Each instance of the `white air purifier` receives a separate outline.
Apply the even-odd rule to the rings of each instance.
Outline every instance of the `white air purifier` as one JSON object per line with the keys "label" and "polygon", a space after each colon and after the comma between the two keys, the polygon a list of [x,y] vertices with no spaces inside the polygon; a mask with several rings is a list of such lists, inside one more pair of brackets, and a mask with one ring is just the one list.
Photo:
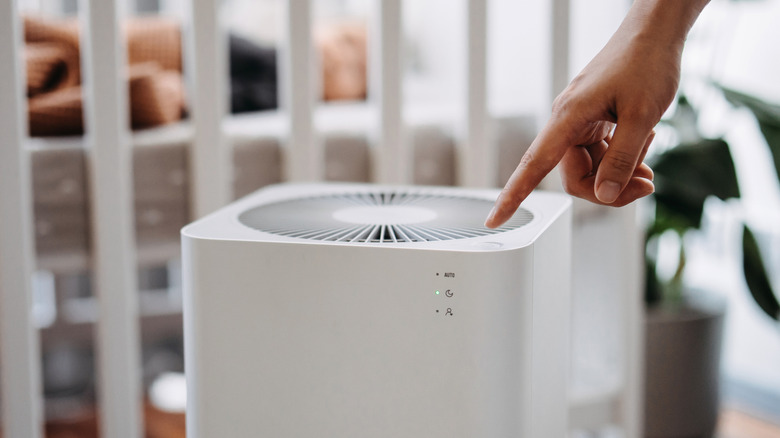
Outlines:
{"label": "white air purifier", "polygon": [[570,200],[563,194],[534,192],[507,224],[493,231],[482,225],[499,191],[492,190],[335,184],[277,185],[255,193],[183,228],[184,316],[187,391],[187,432],[189,438],[259,437],[272,438],[563,438],[567,433],[570,308]]}

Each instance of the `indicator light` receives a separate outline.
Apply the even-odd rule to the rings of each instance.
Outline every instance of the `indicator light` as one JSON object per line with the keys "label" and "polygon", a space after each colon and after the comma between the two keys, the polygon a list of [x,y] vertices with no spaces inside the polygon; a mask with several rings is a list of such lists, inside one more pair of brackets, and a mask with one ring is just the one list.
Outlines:
{"label": "indicator light", "polygon": [[438,290],[436,290],[435,293],[436,295],[440,295],[440,291]]}

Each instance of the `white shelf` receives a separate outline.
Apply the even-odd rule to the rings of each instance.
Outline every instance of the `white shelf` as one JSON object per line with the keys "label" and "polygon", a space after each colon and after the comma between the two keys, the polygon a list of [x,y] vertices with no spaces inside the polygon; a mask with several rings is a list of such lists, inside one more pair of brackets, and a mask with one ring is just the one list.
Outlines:
{"label": "white shelf", "polygon": [[[84,272],[89,270],[91,266],[90,255],[85,251],[64,251],[66,252],[49,253],[38,257],[36,268],[39,270],[49,271],[55,274],[71,273],[76,272]],[[139,267],[145,267],[160,266],[164,265],[169,261],[180,256],[180,247],[178,242],[166,242],[158,244],[143,244],[138,246],[136,253]]]}
{"label": "white shelf", "polygon": [[[318,130],[325,135],[332,134],[355,133],[370,134],[376,125],[377,117],[376,109],[366,101],[325,102],[318,106],[315,112],[315,124]],[[264,137],[283,138],[287,128],[286,118],[282,112],[273,110],[230,115],[223,121],[223,130],[229,138],[253,138]],[[460,125],[463,116],[458,106],[446,102],[430,103],[408,103],[404,110],[404,121],[412,128],[424,126],[435,125],[453,129]],[[183,120],[179,122],[147,129],[134,131],[131,134],[133,147],[142,147],[186,143],[192,140],[193,135],[192,126],[189,120]],[[32,150],[84,148],[83,136],[67,136],[65,137],[36,137],[28,139],[28,148]],[[505,119],[535,117],[530,114],[524,114],[503,111],[494,118]]]}

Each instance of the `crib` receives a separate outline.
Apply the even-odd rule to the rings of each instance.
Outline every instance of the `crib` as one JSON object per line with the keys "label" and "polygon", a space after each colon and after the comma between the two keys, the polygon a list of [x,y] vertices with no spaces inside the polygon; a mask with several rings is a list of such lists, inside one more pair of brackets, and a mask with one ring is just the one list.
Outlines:
{"label": "crib", "polygon": [[[0,384],[2,437],[42,437],[43,407],[40,353],[64,338],[92,338],[94,330],[100,431],[105,437],[139,437],[143,429],[141,370],[141,343],[160,333],[181,333],[181,304],[139,293],[138,268],[164,266],[174,273],[179,250],[178,231],[183,225],[267,184],[284,181],[341,181],[494,187],[502,185],[534,137],[540,114],[494,114],[488,105],[489,0],[463,0],[452,5],[465,10],[463,106],[410,106],[404,99],[403,0],[370,0],[368,97],[364,103],[319,104],[318,62],[312,51],[312,1],[282,0],[284,29],[279,51],[280,109],[246,116],[227,116],[226,34],[220,23],[220,0],[161,2],[181,8],[183,53],[190,118],[174,125],[130,133],[128,123],[124,49],[119,24],[128,13],[124,0],[79,1],[86,135],[61,139],[32,139],[27,134],[19,0],[0,3],[0,205]],[[641,243],[635,206],[614,210],[578,203],[575,209],[574,332],[570,430],[598,432],[613,424],[626,437],[640,436],[642,307]],[[84,305],[78,322],[58,314],[45,328],[35,321],[33,305],[35,283],[48,281],[57,285],[66,274],[91,271],[95,299]],[[571,0],[551,0],[545,5],[550,28],[548,101],[569,82]],[[600,262],[588,255],[593,247],[603,248]],[[605,274],[605,266],[619,267],[617,276]],[[556,189],[555,177],[544,182],[548,188]],[[609,338],[606,347],[592,340]],[[57,296],[56,306],[70,305]]]}

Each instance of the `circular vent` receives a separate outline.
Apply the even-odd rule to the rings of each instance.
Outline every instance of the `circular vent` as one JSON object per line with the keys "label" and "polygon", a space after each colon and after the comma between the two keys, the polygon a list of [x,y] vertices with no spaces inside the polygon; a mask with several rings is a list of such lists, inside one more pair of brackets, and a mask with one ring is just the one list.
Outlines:
{"label": "circular vent", "polygon": [[239,216],[239,221],[245,225],[261,231],[288,237],[325,241],[361,243],[427,242],[471,238],[500,233],[518,228],[531,222],[534,214],[522,208],[502,227],[495,229],[485,228],[483,223],[493,204],[490,200],[433,193],[393,191],[381,192],[334,194],[292,199],[263,205],[247,211]]}

